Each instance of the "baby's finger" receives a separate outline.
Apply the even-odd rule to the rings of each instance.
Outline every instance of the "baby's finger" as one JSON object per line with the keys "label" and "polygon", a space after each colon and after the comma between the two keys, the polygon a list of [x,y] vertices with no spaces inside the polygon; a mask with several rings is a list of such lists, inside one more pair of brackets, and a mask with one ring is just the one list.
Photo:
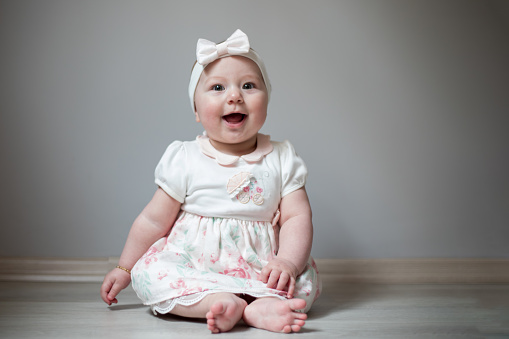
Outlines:
{"label": "baby's finger", "polygon": [[288,296],[289,298],[293,298],[294,297],[294,293],[296,281],[294,277],[290,277],[290,279],[288,289]]}
{"label": "baby's finger", "polygon": [[288,273],[284,272],[282,272],[279,277],[278,283],[276,289],[279,290],[284,290],[288,283],[290,279],[290,275]]}
{"label": "baby's finger", "polygon": [[265,266],[261,271],[259,278],[261,282],[267,283],[271,270],[271,269],[267,267],[269,266]]}
{"label": "baby's finger", "polygon": [[270,274],[269,278],[266,284],[267,287],[270,288],[275,289],[281,273],[279,271],[273,270],[272,270]]}
{"label": "baby's finger", "polygon": [[105,280],[102,285],[101,288],[101,297],[103,301],[109,305],[111,305],[111,301],[109,300],[108,295],[113,284],[110,280]]}
{"label": "baby's finger", "polygon": [[116,284],[115,282],[109,292],[107,297],[109,301],[113,303],[117,303],[118,302],[116,298],[116,297],[120,292],[122,289],[117,282]]}

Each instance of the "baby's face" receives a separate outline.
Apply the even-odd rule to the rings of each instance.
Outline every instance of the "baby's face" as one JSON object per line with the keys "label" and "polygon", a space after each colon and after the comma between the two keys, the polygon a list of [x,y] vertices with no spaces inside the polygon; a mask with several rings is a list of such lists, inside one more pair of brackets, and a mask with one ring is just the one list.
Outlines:
{"label": "baby's face", "polygon": [[254,146],[256,142],[256,136],[266,120],[268,100],[267,90],[258,66],[250,59],[239,56],[221,58],[208,65],[203,72],[197,85],[195,95],[196,120],[202,124],[211,142],[218,150],[228,152],[230,147],[242,144]]}

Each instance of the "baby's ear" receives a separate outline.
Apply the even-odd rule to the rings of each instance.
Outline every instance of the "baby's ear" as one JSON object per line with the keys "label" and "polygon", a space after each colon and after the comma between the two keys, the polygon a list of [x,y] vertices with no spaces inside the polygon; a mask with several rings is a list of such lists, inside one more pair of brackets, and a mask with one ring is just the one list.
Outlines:
{"label": "baby's ear", "polygon": [[196,122],[201,122],[198,114],[195,108],[195,116]]}

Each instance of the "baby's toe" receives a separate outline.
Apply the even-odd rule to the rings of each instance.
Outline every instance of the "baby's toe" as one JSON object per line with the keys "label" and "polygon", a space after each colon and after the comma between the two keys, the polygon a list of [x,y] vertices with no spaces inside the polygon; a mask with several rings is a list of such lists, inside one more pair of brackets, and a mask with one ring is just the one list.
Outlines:
{"label": "baby's toe", "polygon": [[301,326],[297,325],[291,325],[291,331],[294,332],[299,332],[301,330]]}
{"label": "baby's toe", "polygon": [[292,332],[292,328],[291,325],[285,325],[283,328],[282,332],[285,333],[290,333]]}

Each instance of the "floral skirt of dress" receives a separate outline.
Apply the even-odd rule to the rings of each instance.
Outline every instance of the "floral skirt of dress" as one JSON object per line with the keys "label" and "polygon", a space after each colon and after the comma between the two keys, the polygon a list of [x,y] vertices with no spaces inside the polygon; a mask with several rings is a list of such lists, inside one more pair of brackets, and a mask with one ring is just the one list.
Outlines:
{"label": "floral skirt of dress", "polygon": [[[193,305],[209,294],[223,292],[249,295],[256,298],[271,296],[286,300],[286,292],[268,288],[259,278],[262,268],[277,254],[278,244],[278,226],[274,227],[270,222],[249,221],[226,218],[209,218],[185,212],[181,212],[169,235],[156,241],[132,268],[132,287],[145,305],[150,305],[154,313],[168,313],[177,305]],[[297,279],[294,296],[306,300],[307,305],[303,312],[307,312],[320,293],[321,285],[317,268],[311,256],[304,271]]]}

